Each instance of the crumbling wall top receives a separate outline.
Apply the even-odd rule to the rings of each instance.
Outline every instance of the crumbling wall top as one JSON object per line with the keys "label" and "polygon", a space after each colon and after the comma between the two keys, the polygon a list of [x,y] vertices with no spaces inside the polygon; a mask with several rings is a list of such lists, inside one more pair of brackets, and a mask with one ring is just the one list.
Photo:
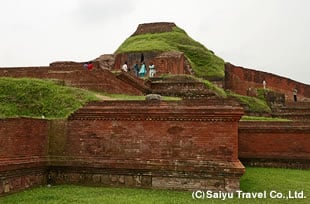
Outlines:
{"label": "crumbling wall top", "polygon": [[139,24],[138,28],[137,29],[132,35],[132,36],[149,33],[156,33],[169,32],[173,31],[173,27],[176,27],[176,24],[171,22],[157,22],[155,23],[151,23]]}

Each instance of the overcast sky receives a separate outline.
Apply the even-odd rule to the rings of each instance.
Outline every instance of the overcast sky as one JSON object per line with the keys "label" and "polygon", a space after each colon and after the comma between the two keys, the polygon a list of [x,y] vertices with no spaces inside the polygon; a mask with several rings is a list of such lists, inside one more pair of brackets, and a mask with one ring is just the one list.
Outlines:
{"label": "overcast sky", "polygon": [[193,38],[212,50],[226,61],[236,65],[277,74],[305,83],[310,85],[310,11],[310,0],[304,0],[170,0],[154,0],[150,1],[144,0],[0,0],[0,67],[17,66],[27,66],[40,65],[45,66],[54,61],[85,61],[93,59],[103,54],[113,53],[124,40],[132,34],[140,23],[159,22],[174,22],[183,29]]}

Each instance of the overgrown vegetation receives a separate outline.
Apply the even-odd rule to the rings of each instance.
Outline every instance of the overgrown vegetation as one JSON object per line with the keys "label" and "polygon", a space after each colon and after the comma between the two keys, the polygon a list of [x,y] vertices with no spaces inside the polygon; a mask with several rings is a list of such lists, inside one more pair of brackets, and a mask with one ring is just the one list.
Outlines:
{"label": "overgrown vegetation", "polygon": [[237,94],[232,92],[227,92],[228,96],[232,97],[239,101],[240,104],[244,107],[246,111],[258,113],[270,113],[271,111],[270,107],[267,105],[266,101],[255,97],[246,96]]}
{"label": "overgrown vegetation", "polygon": [[198,42],[194,40],[187,35],[185,31],[177,27],[175,27],[172,32],[157,33],[151,34],[143,34],[129,37],[116,51],[116,53],[138,52],[149,51],[177,51],[184,52],[185,56],[191,65],[194,71],[196,76],[204,78],[212,77],[219,78],[224,78],[224,60],[215,55],[214,53]]}
{"label": "overgrown vegetation", "polygon": [[292,120],[281,118],[265,117],[249,116],[244,115],[243,117],[242,115],[241,121],[263,121],[278,122],[285,122],[290,121]]}
{"label": "overgrown vegetation", "polygon": [[[185,203],[183,204],[192,203],[234,203],[245,204],[252,203],[256,204],[265,203],[290,203],[305,204],[309,203],[310,187],[309,183],[310,177],[310,171],[306,170],[301,170],[266,168],[261,168],[247,167],[245,175],[241,178],[240,187],[243,192],[251,192],[255,193],[267,191],[267,198],[255,199],[237,198],[236,194],[233,199],[220,200],[222,199],[211,199],[207,198],[203,199],[192,199],[192,192],[184,191],[156,190],[146,189],[91,187],[66,185],[36,188],[4,197],[0,197],[0,204],[18,204],[22,203],[26,204],[57,203],[120,203],[118,204],[127,203],[141,204],[156,203]],[[287,195],[289,191],[295,191],[299,192],[303,191],[305,198],[297,199],[282,199],[270,198],[269,194],[272,190]]]}
{"label": "overgrown vegetation", "polygon": [[15,79],[15,78],[4,78],[0,78],[0,118],[15,117],[40,117],[49,118],[66,118],[66,117],[89,101],[98,100],[92,92],[75,88],[58,85],[54,82],[49,80],[44,80],[24,78]]}

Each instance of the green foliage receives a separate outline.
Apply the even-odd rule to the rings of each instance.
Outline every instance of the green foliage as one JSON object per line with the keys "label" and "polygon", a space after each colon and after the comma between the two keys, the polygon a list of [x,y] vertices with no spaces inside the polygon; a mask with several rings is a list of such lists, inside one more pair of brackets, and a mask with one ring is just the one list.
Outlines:
{"label": "green foliage", "polygon": [[194,71],[196,76],[204,78],[209,77],[224,78],[224,61],[198,42],[194,40],[187,35],[185,31],[177,27],[175,27],[172,32],[157,33],[151,34],[143,34],[129,37],[117,50],[116,53],[138,52],[149,51],[177,51],[184,52],[185,57],[187,58],[192,67]]}
{"label": "green foliage", "polygon": [[217,94],[217,96],[224,98],[227,98],[227,95],[225,91],[221,88],[207,80],[203,80],[203,81],[208,88],[213,91]]}
{"label": "green foliage", "polygon": [[290,121],[292,120],[282,118],[278,118],[266,117],[248,116],[244,115],[243,117],[242,115],[241,121],[269,121],[273,122],[271,121],[278,122],[285,122]]}
{"label": "green foliage", "polygon": [[310,187],[309,183],[310,177],[310,171],[306,170],[301,170],[266,168],[261,168],[247,167],[245,175],[242,176],[240,188],[244,192],[261,192],[265,191],[269,194],[270,191],[275,191],[287,194],[290,191],[299,191],[304,190],[304,195],[308,197],[304,199],[293,199],[289,200],[279,199],[273,199],[269,198],[265,199],[238,199],[235,194],[234,199],[227,199],[224,201],[220,199],[210,199],[206,198],[201,200],[192,200],[192,192],[184,191],[157,190],[147,189],[113,188],[77,186],[66,185],[36,188],[4,197],[0,197],[0,204],[18,204],[22,203],[27,204],[39,204],[44,203],[48,204],[53,203],[107,203],[127,203],[141,204],[156,203],[182,203],[186,204],[189,203],[236,203],[245,204],[252,203],[256,204],[265,203],[295,203],[304,204],[309,203]]}
{"label": "green foliage", "polygon": [[0,118],[13,117],[40,117],[44,116],[46,118],[66,118],[66,117],[89,101],[98,99],[90,92],[75,88],[67,87],[58,85],[51,81],[35,79],[23,78],[16,79],[12,78],[0,78]]}
{"label": "green foliage", "polygon": [[269,92],[275,92],[273,90],[269,89],[257,88],[256,92],[257,90],[257,98],[264,100],[265,100],[265,95]]}
{"label": "green foliage", "polygon": [[226,93],[231,97],[232,97],[239,101],[240,104],[247,108],[250,112],[263,113],[270,113],[271,111],[270,107],[267,105],[266,101],[263,100],[255,97],[245,96],[230,92]]}

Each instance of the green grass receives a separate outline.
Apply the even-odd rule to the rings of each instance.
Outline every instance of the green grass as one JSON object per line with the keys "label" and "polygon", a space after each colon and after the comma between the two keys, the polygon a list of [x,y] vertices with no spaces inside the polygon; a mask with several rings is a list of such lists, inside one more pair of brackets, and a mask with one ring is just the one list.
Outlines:
{"label": "green grass", "polygon": [[21,117],[29,117],[40,118],[43,116],[48,119],[59,118],[65,118],[73,112],[84,105],[87,101],[98,100],[92,92],[91,92],[75,88],[58,85],[53,81],[25,78],[18,78],[20,79],[2,77],[4,78],[0,78],[0,118]]}
{"label": "green grass", "polygon": [[228,92],[228,96],[235,98],[245,109],[251,112],[260,113],[271,113],[271,109],[270,108],[267,104],[266,101],[255,97],[246,96],[237,94],[236,93]]}
{"label": "green grass", "polygon": [[91,187],[67,185],[35,188],[1,198],[0,199],[0,204],[32,204],[51,203],[55,204],[72,203],[132,203],[136,204],[161,203],[167,204],[174,203],[176,204],[181,203],[238,203],[242,204],[255,203],[291,203],[306,204],[310,202],[310,170],[304,170],[280,169],[268,168],[261,168],[247,167],[245,175],[241,179],[241,190],[244,192],[261,192],[266,191],[268,196],[272,190],[286,194],[290,191],[304,191],[304,195],[308,198],[300,199],[293,199],[289,200],[279,199],[263,198],[265,199],[238,199],[236,194],[233,199],[228,199],[224,201],[219,199],[214,199],[192,200],[192,192],[182,191],[160,190],[124,188]]}
{"label": "green grass", "polygon": [[168,32],[149,34],[144,34],[132,36],[125,40],[122,44],[116,51],[116,53],[140,52],[149,51],[178,51],[183,52],[185,56],[191,65],[194,71],[196,76],[204,78],[224,78],[224,60],[215,55],[214,53],[198,42],[194,40],[187,35],[185,31],[177,27],[175,27],[172,32]]}
{"label": "green grass", "polygon": [[290,121],[292,120],[282,118],[278,118],[266,117],[248,116],[244,115],[243,117],[242,115],[241,121],[269,121],[273,122],[271,121],[278,122],[285,122]]}

